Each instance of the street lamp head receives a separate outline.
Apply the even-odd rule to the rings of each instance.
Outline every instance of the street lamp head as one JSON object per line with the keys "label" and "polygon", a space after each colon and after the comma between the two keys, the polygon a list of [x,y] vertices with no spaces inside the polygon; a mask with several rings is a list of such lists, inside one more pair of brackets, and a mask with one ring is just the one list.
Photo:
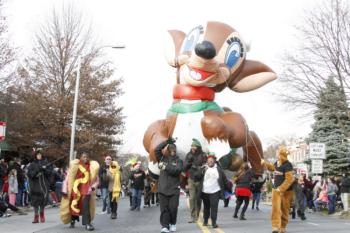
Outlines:
{"label": "street lamp head", "polygon": [[124,49],[125,47],[125,45],[119,45],[117,46],[111,46],[111,48],[116,49]]}

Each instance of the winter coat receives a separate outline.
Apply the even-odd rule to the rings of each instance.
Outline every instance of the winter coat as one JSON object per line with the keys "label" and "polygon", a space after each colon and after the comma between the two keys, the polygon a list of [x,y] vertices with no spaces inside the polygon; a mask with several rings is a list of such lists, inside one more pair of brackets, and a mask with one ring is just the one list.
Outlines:
{"label": "winter coat", "polygon": [[257,180],[252,182],[251,185],[251,191],[254,193],[261,193],[261,189],[265,182],[266,182],[266,177],[265,179],[261,181]]}
{"label": "winter coat", "polygon": [[144,171],[140,169],[138,170],[136,170],[132,171],[129,177],[129,178],[131,181],[131,188],[139,190],[143,190],[144,188],[144,184],[146,176]]}
{"label": "winter coat", "polygon": [[176,155],[174,156],[169,156],[171,155],[165,156],[162,152],[162,151],[167,145],[167,141],[165,141],[158,145],[155,150],[156,157],[159,163],[160,162],[161,162],[165,164],[165,169],[160,171],[159,179],[158,192],[164,195],[170,196],[175,195],[179,195],[180,193],[180,175],[183,170],[183,163],[181,159]]}
{"label": "winter coat", "polygon": [[329,182],[327,188],[327,195],[336,195],[337,191],[338,193],[338,188],[336,184]]}
{"label": "winter coat", "polygon": [[201,181],[201,178],[203,178],[202,173],[201,167],[204,165],[205,165],[207,158],[206,154],[203,152],[201,148],[200,148],[195,152],[197,153],[193,153],[190,151],[186,156],[184,164],[184,171],[189,173],[189,178],[195,181],[196,182]]}
{"label": "winter coat", "polygon": [[17,195],[18,191],[18,185],[17,176],[11,175],[9,177],[9,193],[16,193]]}
{"label": "winter coat", "polygon": [[341,181],[341,184],[340,189],[341,193],[350,193],[350,178],[348,177],[343,177]]}
{"label": "winter coat", "polygon": [[250,170],[244,171],[246,172],[242,175],[238,177],[237,178],[235,182],[236,184],[236,188],[246,188],[250,189],[251,187],[251,185],[252,179],[254,175],[252,171],[252,170],[248,169]]}
{"label": "winter coat", "polygon": [[[224,200],[224,192],[227,191],[231,191],[229,187],[229,184],[225,174],[224,173],[223,169],[218,165],[217,164],[218,175],[219,173],[218,183],[220,187],[220,199]],[[203,187],[203,185],[205,174],[208,168],[206,165],[202,170],[202,177],[201,182],[202,182],[201,186]],[[232,190],[232,187],[231,188]]]}
{"label": "winter coat", "polygon": [[100,168],[99,172],[100,188],[104,188],[108,189],[109,184],[108,173],[107,175],[108,166],[105,164],[103,164]]}
{"label": "winter coat", "polygon": [[8,171],[11,171],[12,169],[16,169],[17,173],[17,179],[18,185],[18,189],[23,190],[25,189],[25,175],[23,170],[20,165],[16,162],[15,161],[11,167],[9,167]]}
{"label": "winter coat", "polygon": [[47,203],[49,191],[49,178],[51,177],[51,173],[52,169],[49,165],[48,161],[43,159],[44,160],[36,160],[32,162],[29,166],[28,170],[29,186],[29,193],[31,200],[31,204],[35,207],[42,205],[46,205]]}

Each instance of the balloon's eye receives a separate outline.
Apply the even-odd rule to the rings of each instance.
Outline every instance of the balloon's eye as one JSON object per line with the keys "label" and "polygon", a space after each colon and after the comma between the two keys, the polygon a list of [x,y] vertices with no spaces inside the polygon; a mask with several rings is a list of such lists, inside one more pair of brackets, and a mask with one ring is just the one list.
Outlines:
{"label": "balloon's eye", "polygon": [[181,53],[190,52],[193,50],[194,50],[195,46],[197,43],[200,37],[200,36],[203,32],[203,27],[201,26],[197,26],[188,33],[185,38],[182,46]]}
{"label": "balloon's eye", "polygon": [[241,41],[237,38],[231,38],[229,42],[230,44],[227,50],[225,57],[225,63],[230,69],[235,66],[235,65],[242,56],[243,58],[243,47]]}

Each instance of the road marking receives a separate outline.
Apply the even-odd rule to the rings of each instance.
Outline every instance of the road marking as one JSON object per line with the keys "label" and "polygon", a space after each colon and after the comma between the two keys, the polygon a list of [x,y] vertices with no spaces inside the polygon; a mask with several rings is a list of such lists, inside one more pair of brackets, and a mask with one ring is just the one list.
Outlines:
{"label": "road marking", "polygon": [[306,223],[308,224],[316,226],[318,226],[320,225],[315,223],[309,222]]}
{"label": "road marking", "polygon": [[[201,230],[203,233],[211,233],[211,232],[208,228],[208,227],[202,225],[203,223],[203,222],[199,220],[196,222],[198,226]],[[189,198],[188,197],[186,202],[187,204],[188,209],[189,207]],[[202,211],[200,214],[202,218]]]}

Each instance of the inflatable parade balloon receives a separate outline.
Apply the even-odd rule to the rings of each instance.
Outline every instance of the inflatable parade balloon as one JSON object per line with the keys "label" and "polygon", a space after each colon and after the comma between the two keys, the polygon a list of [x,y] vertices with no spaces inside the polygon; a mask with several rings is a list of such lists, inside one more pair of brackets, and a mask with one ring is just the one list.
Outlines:
{"label": "inflatable parade balloon", "polygon": [[154,150],[160,143],[171,137],[176,139],[177,152],[181,159],[185,159],[186,155],[190,150],[193,137],[198,140],[202,146],[203,151],[215,153],[221,166],[227,170],[236,171],[243,161],[249,161],[255,173],[262,173],[262,167],[260,161],[263,155],[261,143],[258,137],[254,132],[249,130],[244,118],[238,113],[232,111],[228,108],[221,107],[219,103],[215,103],[215,95],[226,88],[239,92],[248,92],[256,89],[275,79],[276,75],[268,66],[260,62],[246,59],[247,50],[243,40],[235,29],[223,23],[217,22],[207,22],[207,24],[195,27],[187,34],[181,31],[175,30],[168,31],[166,38],[166,59],[169,65],[177,69],[176,83],[173,89],[173,104],[169,108],[166,119],[156,121],[149,126],[144,135],[143,143],[146,150],[149,154],[149,171],[156,176],[159,172]]}

